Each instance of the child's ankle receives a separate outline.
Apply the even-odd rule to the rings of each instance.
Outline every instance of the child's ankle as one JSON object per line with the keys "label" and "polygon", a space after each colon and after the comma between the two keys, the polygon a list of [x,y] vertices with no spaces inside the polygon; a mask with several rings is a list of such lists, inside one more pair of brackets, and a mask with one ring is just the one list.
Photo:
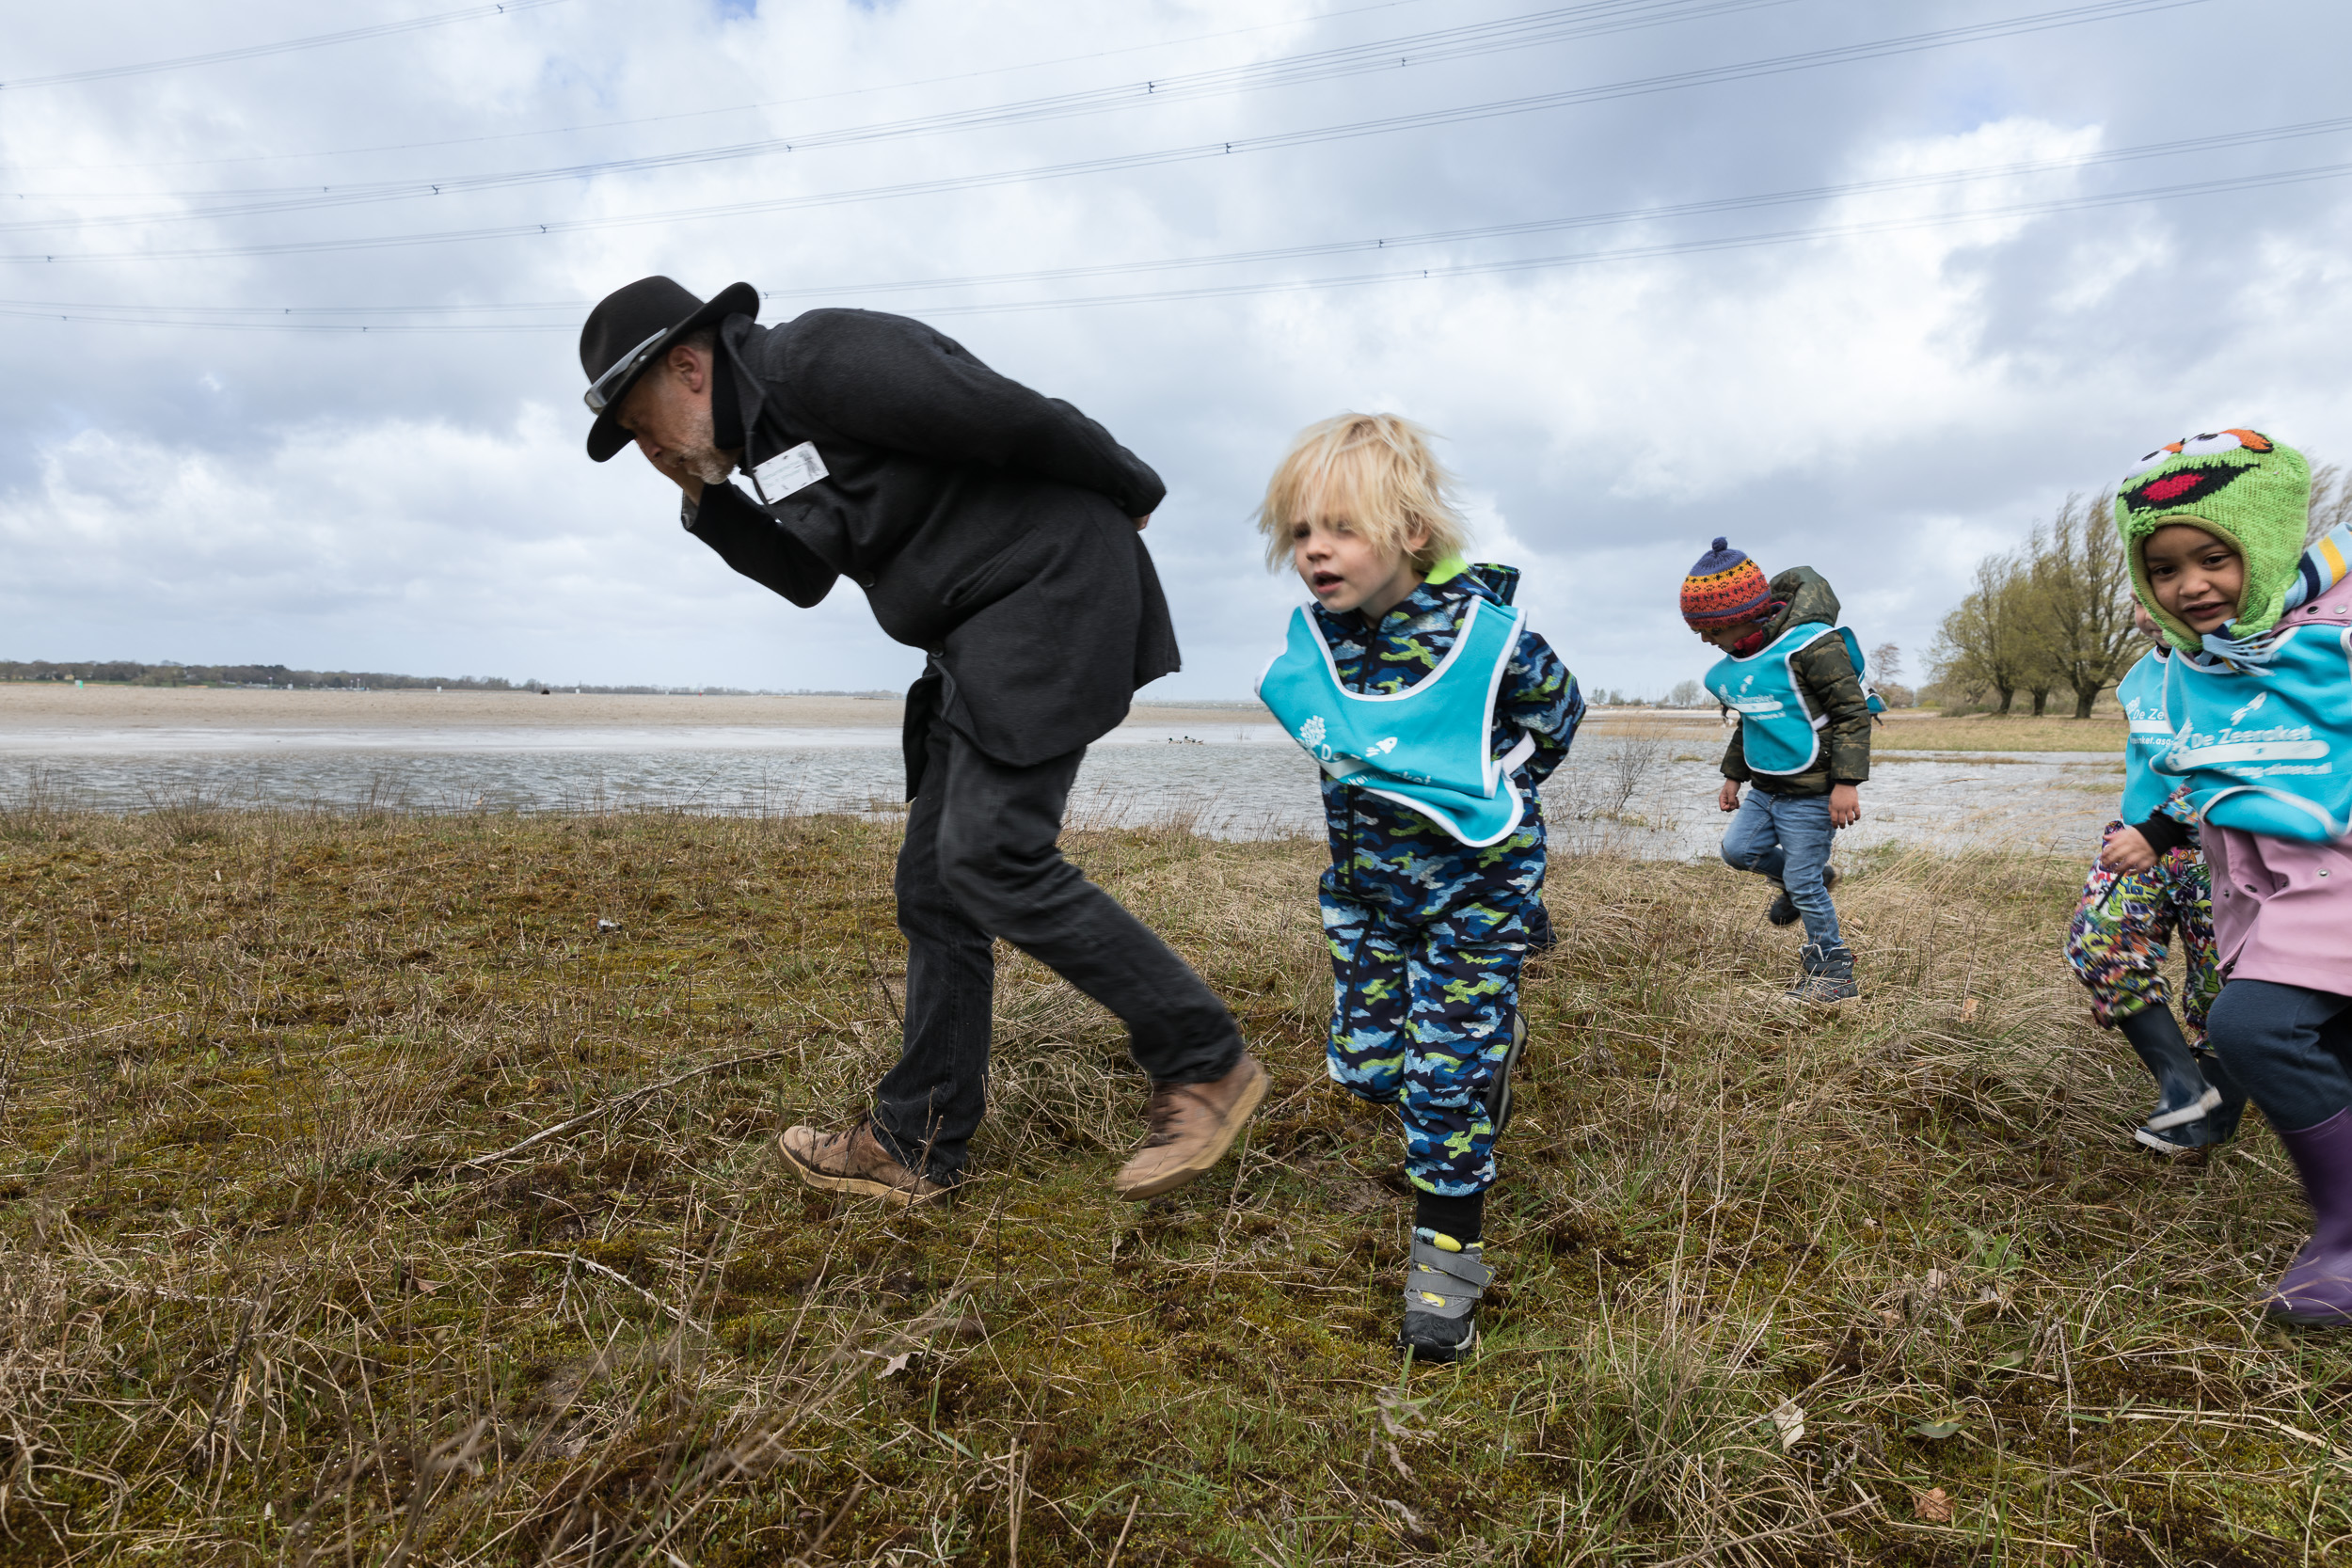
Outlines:
{"label": "child's ankle", "polygon": [[1486,1193],[1482,1191],[1460,1196],[1446,1196],[1416,1190],[1415,1227],[1445,1237],[1465,1247],[1479,1243],[1483,1235],[1483,1215]]}

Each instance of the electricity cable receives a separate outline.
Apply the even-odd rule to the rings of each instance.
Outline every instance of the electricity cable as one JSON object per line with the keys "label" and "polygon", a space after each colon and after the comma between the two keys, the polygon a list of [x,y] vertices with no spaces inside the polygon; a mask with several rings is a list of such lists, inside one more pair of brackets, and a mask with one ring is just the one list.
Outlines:
{"label": "electricity cable", "polygon": [[0,93],[14,93],[39,88],[149,74],[295,52],[424,30],[456,23],[513,14],[565,3],[569,0],[503,0],[500,3],[326,34],[141,63],[97,68],[41,76],[0,79]]}
{"label": "electricity cable", "polygon": [[77,173],[190,167],[380,154],[628,128],[804,104],[1013,73],[1230,38],[1282,27],[1432,3],[1428,0],[1377,0],[1373,4],[1289,17],[1248,26],[946,75],[914,79],[804,96],[626,119],[443,139],[294,152],[239,154],[215,157],[90,165],[0,165],[0,173]]}
{"label": "electricity cable", "polygon": [[[1952,29],[1624,82],[1325,127],[988,173],[662,211],[418,233],[119,251],[0,251],[0,262],[187,260],[326,253],[571,233],[915,197],[1176,164],[1464,122],[1794,71],[2209,3],[2205,0],[2100,0],[2090,4]],[[0,231],[56,225],[0,226]]]}
{"label": "electricity cable", "polygon": [[[1652,260],[1953,227],[1976,222],[2047,215],[2331,181],[2352,176],[2352,161],[2105,193],[2006,203],[1963,212],[1846,222],[1738,235],[1714,236],[1602,250],[1452,263],[1302,279],[1278,279],[1107,294],[923,307],[925,318],[996,314],[1227,298],[1565,268],[1618,261]],[[293,320],[290,307],[281,320],[202,320],[188,312],[206,308],[71,306],[0,299],[0,318],[238,330],[331,332],[360,334],[573,332],[577,323],[326,323]],[[221,308],[248,315],[259,308]]]}
{"label": "electricity cable", "polygon": [[[1155,258],[1015,272],[812,285],[761,292],[764,300],[936,292],[1010,285],[1063,283],[1084,279],[1374,252],[1676,219],[2053,173],[2352,132],[2352,116],[2236,131],[2057,157],[1892,176],[1793,189],[1426,232],[1367,237],[1202,255]],[[471,314],[585,309],[591,301],[564,300],[485,304],[304,307],[156,307],[95,305],[88,302],[12,301],[15,306],[44,310],[203,310],[264,317],[316,315],[388,317],[424,314]]]}
{"label": "electricity cable", "polygon": [[2352,161],[2322,166],[2128,191],[2008,204],[1959,213],[1899,219],[1867,220],[1759,233],[1670,242],[1617,249],[1437,265],[1423,268],[1322,277],[1153,291],[1121,295],[1097,295],[927,307],[925,317],[1032,313],[1036,311],[1307,292],[1327,289],[1555,269],[1617,261],[1651,260],[1953,227],[1979,221],[2048,215],[2221,194],[2319,182],[2352,177]]}
{"label": "electricity cable", "polygon": [[[811,286],[763,292],[763,299],[807,298],[1039,283],[1405,248],[1681,218],[1910,190],[1932,189],[1993,179],[2014,178],[2352,132],[2352,116],[2336,119],[2122,148],[2071,156],[1886,177],[1819,186],[1423,233],[1347,240],[1201,256],[1164,258],[1011,273]],[[584,309],[588,302],[580,300],[560,308]],[[551,305],[521,309],[556,309]]]}
{"label": "electricity cable", "polygon": [[[1383,40],[995,105],[676,151],[546,167],[419,179],[164,193],[188,200],[230,197],[278,199],[87,219],[40,220],[0,228],[56,227],[59,222],[111,225],[244,215],[437,196],[663,169],[788,152],[1011,126],[1403,69],[1740,11],[1785,6],[1796,0],[1586,0],[1576,6]],[[19,199],[158,199],[156,192],[18,192]]]}

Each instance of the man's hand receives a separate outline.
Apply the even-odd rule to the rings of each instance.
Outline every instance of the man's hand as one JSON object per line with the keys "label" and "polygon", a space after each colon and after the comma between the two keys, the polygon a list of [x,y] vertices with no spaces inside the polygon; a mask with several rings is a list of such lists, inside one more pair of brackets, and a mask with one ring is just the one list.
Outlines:
{"label": "man's hand", "polygon": [[2126,875],[2144,871],[2153,866],[2158,858],[2143,834],[2135,827],[2125,826],[2109,837],[2098,856],[2099,865],[2112,873]]}
{"label": "man's hand", "polygon": [[1848,828],[1860,819],[1861,814],[1856,785],[1849,783],[1840,783],[1833,785],[1829,797],[1831,821],[1836,829]]}
{"label": "man's hand", "polygon": [[1718,800],[1719,809],[1725,813],[1733,813],[1739,809],[1741,785],[1740,781],[1726,778],[1719,789]]}
{"label": "man's hand", "polygon": [[1132,519],[1136,530],[1140,531],[1147,529],[1152,519],[1152,514]]}

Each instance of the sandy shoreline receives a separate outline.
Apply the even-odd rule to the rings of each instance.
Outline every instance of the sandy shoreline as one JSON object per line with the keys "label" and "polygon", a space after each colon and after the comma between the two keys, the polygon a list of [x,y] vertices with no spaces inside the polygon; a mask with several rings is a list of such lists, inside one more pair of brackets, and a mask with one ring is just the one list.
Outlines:
{"label": "sandy shoreline", "polygon": [[[92,732],[310,730],[418,731],[547,729],[587,730],[704,729],[751,726],[800,729],[898,728],[904,712],[900,699],[815,696],[688,696],[406,690],[347,691],[96,686],[76,689],[65,683],[0,682],[0,728]],[[1264,711],[1249,706],[1137,705],[1128,723],[1155,727],[1268,723]]]}

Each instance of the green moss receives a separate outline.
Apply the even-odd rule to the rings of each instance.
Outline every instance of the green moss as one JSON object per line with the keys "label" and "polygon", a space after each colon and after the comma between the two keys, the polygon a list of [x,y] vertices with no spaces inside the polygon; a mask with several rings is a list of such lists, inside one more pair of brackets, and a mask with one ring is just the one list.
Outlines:
{"label": "green moss", "polygon": [[[1023,1562],[1101,1562],[1136,1507],[1122,1562],[1655,1562],[1739,1540],[1753,1561],[2053,1561],[2092,1541],[2110,1560],[2279,1562],[2344,1535],[2351,1358],[2338,1342],[2262,1329],[2242,1306],[2301,1223],[2260,1135],[2211,1164],[2158,1167],[2127,1147],[2137,1069],[2088,1024],[2054,945],[2080,868],[2025,858],[1873,854],[1841,891],[1870,994],[1836,1019],[1778,1006],[1789,946],[1757,918],[1752,885],[1718,868],[1564,860],[1551,870],[1564,945],[1529,968],[1532,1052],[1488,1228],[1502,1274],[1479,1362],[1403,1374],[1390,1348],[1406,1212],[1390,1124],[1319,1081],[1327,985],[1311,895],[1319,845],[1220,845],[1172,832],[1074,835],[1073,855],[1172,939],[1229,997],[1279,1085],[1237,1164],[1140,1209],[1107,1191],[1144,1103],[1117,1024],[1016,953],[1001,954],[997,1061],[975,1180],[947,1211],[898,1214],[801,1188],[773,1151],[785,1124],[849,1118],[895,1052],[905,960],[888,894],[897,822],[852,819],[247,817],[0,821],[0,1368],[27,1450],[1,1517],[0,1563],[53,1560],[65,1530],[87,1555],[388,1557],[415,1521],[410,1560],[532,1560],[592,1538],[638,1560],[775,1563],[790,1559],[1004,1561],[1017,1516]],[[468,1164],[599,1107],[611,1112],[501,1162]],[[1771,1412],[1801,1405],[1806,1435],[1784,1450]],[[1949,1526],[1914,1511],[1931,1486],[1953,1500]]]}

